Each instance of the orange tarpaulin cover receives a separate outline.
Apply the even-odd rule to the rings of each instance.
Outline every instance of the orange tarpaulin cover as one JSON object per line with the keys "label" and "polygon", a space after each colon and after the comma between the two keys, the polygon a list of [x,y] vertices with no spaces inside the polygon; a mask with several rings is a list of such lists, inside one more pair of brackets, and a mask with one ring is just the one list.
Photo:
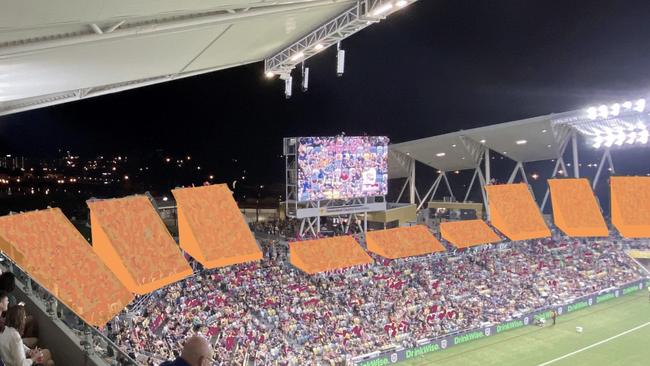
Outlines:
{"label": "orange tarpaulin cover", "polygon": [[309,274],[313,274],[326,271],[359,265],[372,263],[372,259],[355,240],[352,236],[339,236],[330,238],[297,242],[290,243],[290,262],[296,267]]}
{"label": "orange tarpaulin cover", "polygon": [[107,265],[130,291],[139,294],[146,294],[187,277],[192,273],[192,269],[183,257],[182,252],[167,230],[165,225],[148,198],[144,196],[134,196],[118,199],[88,201],[91,217],[91,226],[94,250]]}
{"label": "orange tarpaulin cover", "polygon": [[177,189],[172,191],[177,203],[177,208],[179,231],[179,239],[181,247],[204,266],[208,268],[220,267],[262,259],[262,253],[255,240],[227,185],[223,184]]}
{"label": "orange tarpaulin cover", "polygon": [[599,206],[587,179],[548,179],[550,190],[553,210],[554,224],[569,236],[578,237],[605,237],[609,235],[608,229],[603,217]]}
{"label": "orange tarpaulin cover", "polygon": [[612,222],[623,237],[634,238],[645,238],[650,237],[650,177],[611,177],[611,210]]}
{"label": "orange tarpaulin cover", "polygon": [[487,224],[481,220],[462,220],[464,221],[444,222],[440,224],[440,232],[443,238],[458,248],[465,248],[485,244],[498,242],[502,240],[497,234],[493,232]]}
{"label": "orange tarpaulin cover", "polygon": [[417,225],[410,227],[403,227],[385,230],[371,231],[367,233],[367,244],[368,250],[386,258],[393,259],[427,254],[436,252],[440,252],[445,250],[442,245],[424,225]]}
{"label": "orange tarpaulin cover", "polygon": [[59,208],[0,217],[0,249],[36,281],[81,318],[89,324],[100,327],[104,325],[130,303],[134,297],[96,255],[89,244],[67,219]]}
{"label": "orange tarpaulin cover", "polygon": [[527,186],[521,182],[517,184],[487,185],[486,188],[492,225],[512,240],[522,240],[546,237],[550,237],[550,232],[544,221],[540,211],[533,198]]}

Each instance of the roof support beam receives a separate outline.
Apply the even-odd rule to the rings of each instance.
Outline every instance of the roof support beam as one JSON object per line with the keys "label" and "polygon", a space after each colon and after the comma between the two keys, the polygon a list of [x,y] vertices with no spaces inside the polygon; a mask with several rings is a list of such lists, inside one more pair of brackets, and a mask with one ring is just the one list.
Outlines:
{"label": "roof support beam", "polygon": [[415,183],[416,175],[416,164],[415,159],[411,159],[409,167],[409,200],[410,204],[414,204],[416,203],[415,198],[416,200],[416,187]]}
{"label": "roof support beam", "polygon": [[445,172],[441,172],[435,180],[431,186],[429,190],[424,196],[424,199],[420,201],[420,203],[417,208],[419,210],[421,209],[427,199],[429,199],[428,198],[430,194],[432,198],[436,193],[441,180]]}
{"label": "roof support beam", "polygon": [[579,178],[579,160],[578,155],[577,136],[577,132],[578,131],[574,130],[571,137],[572,141],[572,152],[574,176],[575,178]]}
{"label": "roof support beam", "polygon": [[[299,40],[275,54],[269,57],[265,61],[265,73],[271,73],[281,75],[288,75],[300,63],[306,59],[318,53],[323,49],[336,44],[344,39],[374,23],[378,22],[393,12],[399,10],[399,7],[393,6],[387,12],[380,14],[376,14],[372,12],[390,2],[389,0],[356,0],[354,5],[334,19],[328,22]],[[294,56],[300,53],[304,55],[296,60]],[[323,45],[318,50],[314,48],[318,44]],[[418,0],[409,0],[410,4]]]}
{"label": "roof support beam", "polygon": [[475,170],[469,185],[465,196],[463,201],[464,203],[468,201],[469,195],[474,184],[476,178],[478,174],[478,168]]}
{"label": "roof support beam", "polygon": [[[142,35],[160,32],[171,32],[187,28],[198,29],[205,27],[212,27],[217,24],[231,23],[250,20],[259,17],[274,16],[292,12],[305,10],[348,2],[353,3],[352,0],[316,0],[305,3],[274,5],[270,5],[263,8],[258,8],[245,12],[237,12],[233,14],[223,11],[193,14],[179,19],[160,19],[156,22],[141,25],[135,24],[126,28],[116,28],[110,32],[97,33],[96,27],[90,26],[96,31],[92,33],[67,36],[40,41],[28,42],[0,48],[0,57],[16,56],[30,52],[46,49],[103,41],[110,39],[134,37],[141,37]],[[124,24],[122,21],[118,27]]]}

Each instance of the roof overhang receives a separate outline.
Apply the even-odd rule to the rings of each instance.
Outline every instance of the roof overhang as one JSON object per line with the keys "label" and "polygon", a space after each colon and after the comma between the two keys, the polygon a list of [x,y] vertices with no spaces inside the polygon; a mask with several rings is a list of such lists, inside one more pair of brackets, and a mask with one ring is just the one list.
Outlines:
{"label": "roof overhang", "polygon": [[[524,163],[556,159],[561,155],[573,133],[591,141],[596,136],[619,131],[631,131],[646,128],[649,116],[647,111],[630,111],[605,118],[589,118],[585,110],[575,110],[567,112],[542,116],[466,130],[390,145],[389,150],[401,154],[443,172],[470,169],[475,169],[480,162],[486,149],[496,152],[517,162]],[[389,171],[389,178],[400,178],[408,176],[408,169],[404,170],[401,166],[409,166],[406,160],[396,171]],[[397,162],[391,162],[389,157],[389,169],[398,166]]]}
{"label": "roof overhang", "polygon": [[[62,3],[25,0],[4,3],[0,17],[0,115],[116,92],[274,58],[294,46],[316,31],[322,39],[310,37],[310,41],[323,43],[328,46],[381,19],[397,9],[373,16],[377,8],[393,2],[386,0],[280,0],[275,1],[251,0],[189,0],[180,2],[147,0],[134,2],[111,0],[73,0]],[[277,66],[287,72],[314,53],[307,50],[301,60],[278,61]],[[355,8],[355,18],[340,18]],[[334,20],[337,27],[322,28]]]}

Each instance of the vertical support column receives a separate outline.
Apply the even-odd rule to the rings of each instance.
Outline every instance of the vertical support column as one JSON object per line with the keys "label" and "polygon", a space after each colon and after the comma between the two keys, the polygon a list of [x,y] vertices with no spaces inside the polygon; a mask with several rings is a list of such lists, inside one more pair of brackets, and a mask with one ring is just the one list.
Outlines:
{"label": "vertical support column", "polygon": [[416,192],[415,179],[415,168],[416,164],[415,163],[415,159],[411,159],[410,168],[409,186],[410,200],[410,204],[415,204],[416,202],[416,195],[415,190]]}
{"label": "vertical support column", "polygon": [[469,185],[464,199],[463,202],[467,202],[468,198],[472,188],[478,172],[478,168],[476,168],[470,183]]}
{"label": "vertical support column", "polygon": [[615,168],[612,159],[611,154],[611,150],[608,150],[607,159],[608,159],[610,170],[611,168],[610,175],[616,174],[615,173]]}
{"label": "vertical support column", "polygon": [[573,130],[572,139],[572,146],[573,166],[574,176],[575,178],[579,178],[579,160],[578,155],[577,136],[577,132]]}
{"label": "vertical support column", "polygon": [[446,184],[448,190],[450,194],[453,201],[457,201],[453,192],[450,184],[447,177],[446,172],[442,172],[442,176]]}
{"label": "vertical support column", "polygon": [[607,148],[604,152],[599,164],[594,180],[592,184],[592,190],[595,190],[601,174],[602,169],[605,163],[605,161],[609,154],[609,148]]}
{"label": "vertical support column", "polygon": [[484,156],[485,164],[485,184],[489,184],[491,182],[490,163],[490,159],[489,148],[486,147],[485,150],[485,158]]}
{"label": "vertical support column", "polygon": [[482,196],[486,214],[487,221],[491,220],[490,219],[490,212],[488,204],[487,195],[485,187],[487,183],[486,182],[481,171],[479,166],[478,165],[476,169],[477,169]]}
{"label": "vertical support column", "polygon": [[430,199],[433,199],[437,191],[437,188],[440,183],[442,177],[444,173],[445,172],[441,173],[440,173],[430,188],[422,199],[420,199],[420,202],[417,208],[418,210],[422,208],[422,207],[425,203],[428,198],[429,200],[429,195],[431,195]]}
{"label": "vertical support column", "polygon": [[406,188],[409,184],[410,180],[410,177],[407,177],[402,188],[398,197],[396,200],[396,202],[400,202],[404,192]]}
{"label": "vertical support column", "polygon": [[517,162],[509,178],[507,183],[509,184],[513,183],[517,173],[519,171],[521,164],[520,162]]}
{"label": "vertical support column", "polygon": [[320,233],[320,226],[321,222],[320,209],[321,201],[318,201],[317,208],[318,206],[318,215],[316,218],[317,224],[316,231],[316,235],[319,235]]}

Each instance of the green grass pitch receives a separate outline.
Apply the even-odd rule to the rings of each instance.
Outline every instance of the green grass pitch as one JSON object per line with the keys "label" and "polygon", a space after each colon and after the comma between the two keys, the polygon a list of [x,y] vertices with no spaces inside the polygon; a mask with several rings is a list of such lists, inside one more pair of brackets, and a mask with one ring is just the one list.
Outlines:
{"label": "green grass pitch", "polygon": [[[559,317],[555,326],[550,325],[550,319],[545,328],[530,326],[453,347],[449,349],[422,356],[400,363],[399,366],[418,366],[431,365],[450,366],[454,365],[471,366],[610,366],[625,366],[650,365],[650,302],[648,298],[648,291],[644,290],[636,294],[625,296],[573,313]],[[576,326],[583,327],[583,333],[576,332]]]}

